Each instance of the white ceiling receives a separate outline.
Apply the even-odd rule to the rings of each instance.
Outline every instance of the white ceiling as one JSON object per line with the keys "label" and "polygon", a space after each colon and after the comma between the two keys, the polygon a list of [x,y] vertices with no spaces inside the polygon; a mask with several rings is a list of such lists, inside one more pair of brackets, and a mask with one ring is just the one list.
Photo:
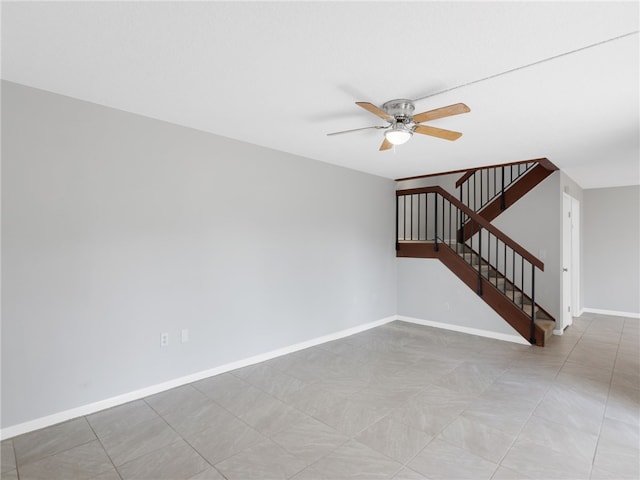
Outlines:
{"label": "white ceiling", "polygon": [[[640,184],[639,146],[639,2],[402,2],[138,2],[2,3],[2,78],[11,81],[385,177],[397,178],[546,156],[584,188]],[[353,103],[364,100],[379,105],[393,98],[418,99],[415,113],[463,101],[472,112],[429,123],[465,133],[455,142],[419,135],[394,151],[378,152],[383,133],[376,129],[328,138],[328,132],[386,123]]]}

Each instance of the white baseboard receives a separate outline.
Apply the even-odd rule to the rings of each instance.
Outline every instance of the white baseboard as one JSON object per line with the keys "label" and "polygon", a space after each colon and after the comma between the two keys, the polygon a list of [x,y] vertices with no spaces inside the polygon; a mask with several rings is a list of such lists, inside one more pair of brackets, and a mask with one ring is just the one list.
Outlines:
{"label": "white baseboard", "polygon": [[385,324],[397,319],[396,314],[376,321],[360,325],[326,335],[285,347],[192,374],[99,401],[60,412],[15,425],[0,429],[0,439],[3,440],[79,417],[95,413],[102,410],[120,405],[190,383],[278,357],[314,346],[356,334]]}
{"label": "white baseboard", "polygon": [[640,313],[634,312],[627,312],[601,309],[587,308],[583,308],[579,313],[588,313],[601,314],[613,316],[629,317],[630,318],[640,319]]}
{"label": "white baseboard", "polygon": [[506,341],[520,344],[530,346],[529,342],[519,335],[514,335],[495,332],[457,325],[420,319],[398,315],[397,318],[398,320],[417,324],[427,326],[449,330],[463,333]]}

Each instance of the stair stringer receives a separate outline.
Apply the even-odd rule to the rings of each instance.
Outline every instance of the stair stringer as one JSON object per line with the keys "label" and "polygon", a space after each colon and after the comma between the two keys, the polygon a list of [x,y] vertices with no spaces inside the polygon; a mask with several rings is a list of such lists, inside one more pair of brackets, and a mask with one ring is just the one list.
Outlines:
{"label": "stair stringer", "polygon": [[[438,251],[434,247],[434,243],[426,243],[399,243],[396,257],[434,258],[439,260],[465,284],[474,291],[478,293],[479,281],[482,293],[481,298],[489,306],[525,339],[531,342],[531,319],[507,298],[490,282],[485,278],[480,279],[476,270],[462,259],[457,253],[446,244],[438,243]],[[536,346],[545,346],[545,332],[539,325],[534,324],[533,338]]]}

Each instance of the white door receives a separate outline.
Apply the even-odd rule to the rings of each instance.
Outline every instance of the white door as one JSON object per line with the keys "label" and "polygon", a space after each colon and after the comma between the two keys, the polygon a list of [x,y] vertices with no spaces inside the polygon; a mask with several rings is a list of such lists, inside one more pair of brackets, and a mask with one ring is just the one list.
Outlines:
{"label": "white door", "polygon": [[572,281],[573,273],[572,262],[573,256],[572,247],[573,243],[572,238],[572,197],[565,193],[563,195],[563,208],[562,257],[562,316],[559,334],[567,327],[572,324],[573,312],[572,300],[573,294]]}

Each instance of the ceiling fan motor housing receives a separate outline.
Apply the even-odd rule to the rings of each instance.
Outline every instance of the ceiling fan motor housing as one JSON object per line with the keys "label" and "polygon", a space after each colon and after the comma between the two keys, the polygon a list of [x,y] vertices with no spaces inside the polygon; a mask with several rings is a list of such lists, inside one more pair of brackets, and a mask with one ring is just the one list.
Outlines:
{"label": "ceiling fan motor housing", "polygon": [[408,123],[411,121],[413,113],[415,109],[414,103],[410,100],[406,99],[397,99],[386,102],[382,106],[383,110],[387,113],[395,118],[396,122],[404,123]]}

